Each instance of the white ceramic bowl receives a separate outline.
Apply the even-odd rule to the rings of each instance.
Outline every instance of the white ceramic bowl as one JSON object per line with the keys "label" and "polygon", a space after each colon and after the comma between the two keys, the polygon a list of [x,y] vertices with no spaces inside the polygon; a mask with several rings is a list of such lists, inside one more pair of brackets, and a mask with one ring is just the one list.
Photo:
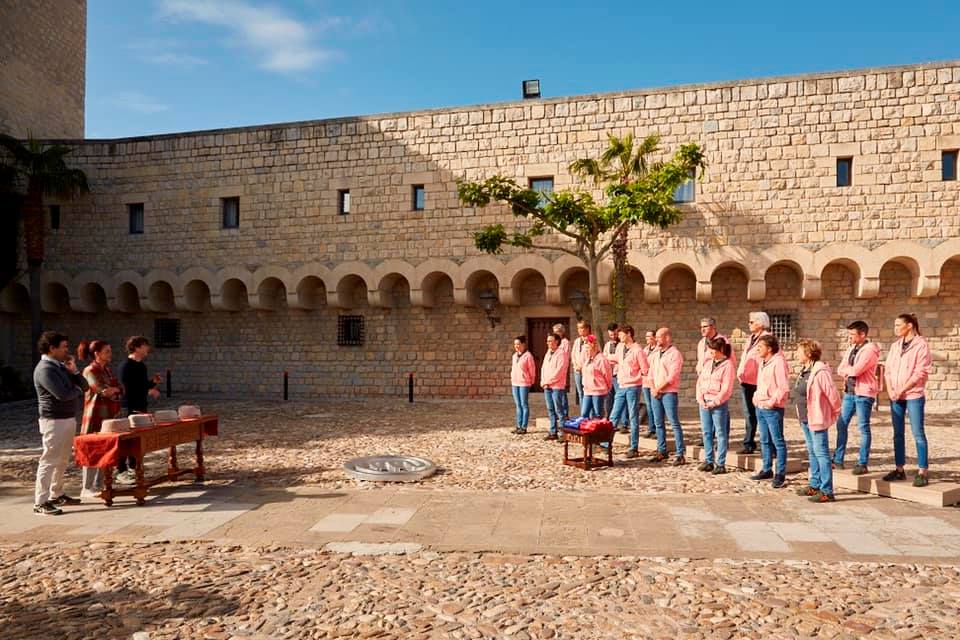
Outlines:
{"label": "white ceramic bowl", "polygon": [[131,426],[129,420],[125,419],[105,419],[101,425],[101,433],[125,433],[131,431]]}
{"label": "white ceramic bowl", "polygon": [[128,419],[131,427],[135,429],[140,428],[146,428],[153,427],[155,424],[154,418],[152,414],[131,414]]}
{"label": "white ceramic bowl", "polygon": [[177,422],[179,418],[178,416],[178,412],[174,410],[158,410],[154,412],[154,418],[157,423]]}
{"label": "white ceramic bowl", "polygon": [[178,408],[178,414],[180,419],[196,418],[201,416],[201,412],[199,407],[195,405],[183,405]]}

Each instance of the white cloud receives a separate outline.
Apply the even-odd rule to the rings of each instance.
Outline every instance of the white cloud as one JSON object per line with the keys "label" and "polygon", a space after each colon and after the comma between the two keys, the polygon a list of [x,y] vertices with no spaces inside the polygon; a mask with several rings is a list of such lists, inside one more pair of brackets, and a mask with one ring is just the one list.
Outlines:
{"label": "white cloud", "polygon": [[170,109],[169,105],[164,104],[146,95],[136,92],[120,92],[107,99],[108,103],[116,107],[145,114],[152,114],[167,111]]}
{"label": "white cloud", "polygon": [[315,43],[315,30],[273,8],[255,6],[239,0],[160,0],[161,14],[170,18],[209,24],[229,29],[241,45],[253,51],[261,58],[259,66],[269,71],[287,72],[304,71],[342,56],[334,49],[322,47]]}
{"label": "white cloud", "polygon": [[155,40],[141,40],[128,45],[129,49],[135,51],[139,59],[147,63],[188,68],[205,65],[210,62],[206,59],[198,56],[180,52],[186,45],[180,41],[168,39],[159,39]]}

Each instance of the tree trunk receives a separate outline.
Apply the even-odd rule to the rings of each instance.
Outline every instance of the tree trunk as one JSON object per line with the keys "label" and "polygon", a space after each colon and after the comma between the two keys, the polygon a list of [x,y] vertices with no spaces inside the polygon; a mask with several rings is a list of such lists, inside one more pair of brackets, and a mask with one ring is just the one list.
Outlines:
{"label": "tree trunk", "polygon": [[43,330],[42,323],[41,294],[43,283],[42,265],[29,264],[28,268],[30,295],[31,342],[32,356],[32,363],[35,364],[39,361],[40,355],[38,349],[38,341]]}
{"label": "tree trunk", "polygon": [[628,229],[624,228],[617,236],[612,246],[612,253],[615,271],[614,274],[614,293],[615,319],[618,324],[624,324],[626,321],[626,274],[628,239]]}
{"label": "tree trunk", "polygon": [[589,297],[591,309],[591,324],[598,343],[602,346],[604,342],[605,334],[601,326],[601,315],[599,296],[599,284],[598,270],[600,259],[599,261],[591,250],[587,257],[589,292]]}
{"label": "tree trunk", "polygon": [[37,343],[42,332],[42,318],[41,301],[43,282],[42,266],[44,259],[44,221],[42,201],[42,192],[38,185],[31,178],[23,205],[23,217],[24,231],[29,278],[30,293],[31,331],[33,362],[39,362],[39,353],[37,349]]}

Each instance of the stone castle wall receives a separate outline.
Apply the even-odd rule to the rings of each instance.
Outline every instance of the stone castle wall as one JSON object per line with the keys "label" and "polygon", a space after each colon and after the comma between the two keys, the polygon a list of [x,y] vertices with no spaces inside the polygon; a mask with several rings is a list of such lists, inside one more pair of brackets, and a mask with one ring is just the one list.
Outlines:
{"label": "stone castle wall", "polygon": [[84,136],[84,119],[86,40],[86,0],[11,0],[0,5],[0,132],[21,138],[31,135],[37,138],[79,138]]}
{"label": "stone castle wall", "polygon": [[[531,317],[570,317],[567,294],[585,283],[583,266],[563,254],[537,256],[509,250],[502,256],[481,256],[472,245],[471,231],[493,221],[510,222],[503,207],[469,210],[457,204],[456,183],[502,173],[522,181],[553,175],[557,189],[573,185],[567,164],[603,151],[607,133],[662,134],[665,153],[690,140],[703,145],[709,164],[682,223],[666,231],[634,230],[631,240],[628,318],[637,326],[676,325],[678,343],[690,362],[685,391],[692,396],[692,363],[699,316],[715,315],[723,331],[740,339],[750,309],[790,312],[799,336],[820,338],[833,365],[852,319],[867,319],[886,348],[895,314],[916,311],[937,356],[929,395],[942,405],[960,401],[954,369],[960,358],[958,307],[960,242],[959,183],[940,181],[941,152],[960,147],[960,63],[928,65],[249,128],[79,144],[75,158],[91,179],[93,194],[78,203],[62,202],[63,228],[50,234],[45,308],[54,313],[47,321],[80,336],[150,333],[155,317],[180,317],[184,346],[155,352],[155,366],[172,366],[187,388],[263,393],[278,389],[282,370],[291,370],[292,388],[303,394],[402,393],[407,372],[415,372],[419,391],[433,396],[490,396],[508,387],[510,342]],[[365,347],[337,347],[336,316],[364,314],[368,335]],[[491,330],[475,300],[485,286],[499,291],[501,323]],[[224,197],[240,197],[240,229],[222,229],[220,205]],[[145,234],[128,234],[127,203],[145,203]],[[836,158],[853,157],[853,187],[836,187]],[[0,295],[0,309],[22,311],[23,284]],[[411,211],[411,188],[426,186],[426,210]],[[351,190],[351,214],[337,215],[337,191]],[[13,326],[24,326],[8,312],[3,322]],[[610,288],[604,283],[600,298],[610,304]],[[29,351],[18,336],[19,360]]]}

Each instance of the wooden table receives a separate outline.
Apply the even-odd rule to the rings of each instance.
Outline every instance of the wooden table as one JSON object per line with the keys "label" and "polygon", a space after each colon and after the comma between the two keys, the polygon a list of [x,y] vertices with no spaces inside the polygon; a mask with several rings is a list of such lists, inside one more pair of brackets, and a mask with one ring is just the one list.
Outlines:
{"label": "wooden table", "polygon": [[[196,482],[203,482],[205,474],[203,451],[203,438],[218,434],[218,417],[213,415],[171,423],[162,423],[156,426],[132,431],[127,433],[107,434],[102,433],[77,436],[74,441],[78,464],[97,467],[102,470],[105,488],[99,495],[106,505],[111,506],[116,496],[133,496],[141,507],[145,502],[149,487],[165,482],[174,481],[184,474],[192,474]],[[118,489],[113,486],[113,470],[124,457],[134,457],[137,461],[135,485],[129,488]],[[144,475],[143,457],[148,453],[168,449],[168,466],[165,474],[147,480]],[[178,464],[176,445],[195,442],[196,467],[181,469]]]}
{"label": "wooden table", "polygon": [[[590,470],[599,467],[613,466],[613,458],[612,449],[614,433],[612,428],[598,430],[590,432],[582,432],[576,429],[563,428],[564,464],[586,470]],[[568,448],[571,443],[583,445],[583,456],[578,458],[570,458],[568,454]],[[608,444],[606,460],[594,456],[594,446],[605,442]]]}

